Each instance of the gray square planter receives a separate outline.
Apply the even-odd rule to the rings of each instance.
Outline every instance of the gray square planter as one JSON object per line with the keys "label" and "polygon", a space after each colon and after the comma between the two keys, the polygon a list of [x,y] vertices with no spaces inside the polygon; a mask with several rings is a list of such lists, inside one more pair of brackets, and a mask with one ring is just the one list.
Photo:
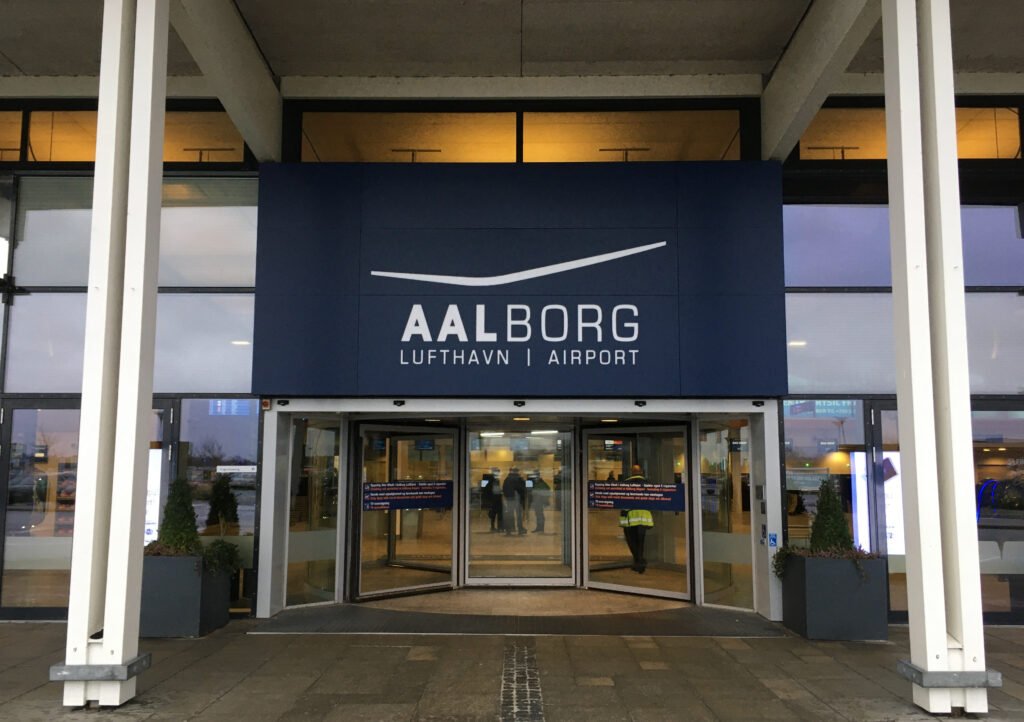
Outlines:
{"label": "gray square planter", "polygon": [[809,639],[832,640],[885,640],[888,632],[887,564],[885,559],[865,559],[856,564],[851,560],[805,557],[793,554],[788,558],[783,583],[783,622],[786,627]]}
{"label": "gray square planter", "polygon": [[201,557],[145,556],[143,568],[140,628],[140,637],[195,637],[202,636],[225,625],[229,618],[230,590],[230,574],[202,572],[203,561]]}

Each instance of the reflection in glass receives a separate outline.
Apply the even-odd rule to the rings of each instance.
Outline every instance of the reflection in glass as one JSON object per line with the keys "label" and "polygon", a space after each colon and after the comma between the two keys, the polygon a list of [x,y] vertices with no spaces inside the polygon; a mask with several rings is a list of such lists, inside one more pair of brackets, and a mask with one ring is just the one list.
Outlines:
{"label": "reflection in glass", "polygon": [[990,613],[1013,613],[1019,618],[1024,611],[1024,410],[1004,410],[1000,411],[974,411],[972,417],[975,469],[974,489],[978,512],[978,531],[983,610]]}
{"label": "reflection in glass", "polygon": [[200,179],[165,179],[163,186],[163,209],[161,214],[159,286],[253,287],[255,282],[256,229],[258,183],[254,178],[204,178]]}
{"label": "reflection in glass", "polygon": [[[801,160],[857,160],[886,158],[886,141],[885,112],[883,108],[821,108],[801,138],[799,151]],[[956,111],[957,141],[959,158],[1008,159],[1021,158],[1021,141],[1018,115],[1016,108],[980,108],[958,107]]]}
{"label": "reflection in glass", "polygon": [[362,112],[308,112],[303,114],[302,144],[301,159],[305,162],[367,162],[376,163],[399,162],[511,163],[516,161],[516,117],[514,113],[384,113]]}
{"label": "reflection in glass", "polygon": [[[358,503],[362,505],[360,543],[360,594],[430,585],[448,584],[452,581],[453,540],[452,497],[455,463],[455,438],[453,434],[435,433],[417,434],[363,429],[362,462]],[[422,481],[436,489],[439,485],[448,489],[448,497],[440,502],[417,502],[416,496],[403,498],[401,489],[409,490]],[[372,494],[378,500],[376,504],[368,503]]]}
{"label": "reflection in glass", "polygon": [[885,549],[881,550],[886,554],[889,573],[889,611],[907,611],[906,566],[901,474],[902,464],[900,458],[898,412],[894,410],[879,410],[878,421],[882,442],[881,459],[876,458],[875,478],[877,483],[880,474],[883,485],[884,503],[877,513],[876,520]]}
{"label": "reflection in glass", "polygon": [[[161,221],[159,284],[163,286],[181,286],[250,287],[254,285],[255,263],[257,180],[247,178],[215,178],[185,179],[174,178],[164,180]],[[87,285],[91,223],[92,178],[24,177],[19,180],[14,267],[20,285],[31,286],[83,286]],[[61,257],[61,263],[52,263],[54,257]]]}
{"label": "reflection in glass", "polygon": [[809,546],[811,529],[817,504],[818,490],[823,482],[829,481],[839,492],[855,543],[866,551],[871,551],[867,457],[865,451],[863,402],[856,400],[817,399],[783,402],[786,478],[786,508],[789,544],[796,546]]}
{"label": "reflection in glass", "polygon": [[11,415],[11,443],[6,508],[1,607],[66,607],[68,603],[72,537],[76,496],[79,411],[70,409],[15,409]]}
{"label": "reflection in glass", "polygon": [[85,324],[86,298],[85,293],[33,293],[17,297],[10,311],[9,342],[6,372],[6,390],[12,392],[77,392],[81,390]]}
{"label": "reflection in glass", "polygon": [[208,294],[166,294],[159,294],[157,306],[156,349],[154,372],[154,392],[205,392],[244,393],[249,391],[251,382],[254,299],[251,294],[212,293]]}
{"label": "reflection in glass", "polygon": [[836,286],[843,287],[875,286],[882,287],[891,285],[888,208],[884,206],[860,205],[830,205],[790,204],[783,207],[785,282],[787,286],[820,287]]}
{"label": "reflection in glass", "polygon": [[700,422],[700,464],[704,602],[743,608],[753,608],[753,594],[751,538],[749,424],[744,418],[724,422]]}
{"label": "reflection in glass", "polygon": [[[783,206],[786,286],[821,287],[891,286],[888,207],[873,205],[835,205],[804,204]],[[962,206],[961,215],[965,285],[970,286],[1015,286],[1024,284],[1024,244],[1020,240],[1017,206]]]}
{"label": "reflection in glass", "polygon": [[181,400],[180,440],[177,473],[187,481],[191,487],[199,532],[205,541],[212,541],[223,534],[228,541],[239,545],[245,569],[253,566],[253,536],[255,527],[257,452],[259,413],[257,400],[244,398],[193,398]]}
{"label": "reflection in glass", "polygon": [[339,421],[301,418],[294,421],[294,463],[290,488],[287,582],[286,605],[295,605],[334,600],[335,580],[341,430]]}
{"label": "reflection in glass", "polygon": [[[596,583],[646,589],[683,595],[689,594],[688,501],[685,508],[674,511],[649,509],[654,526],[641,530],[642,538],[636,541],[627,540],[628,531],[622,527],[625,509],[601,509],[588,505],[589,580]],[[641,483],[676,485],[688,500],[688,439],[686,430],[591,435],[587,441],[587,484],[613,481],[630,483],[630,479],[642,479]],[[642,542],[642,565],[637,568],[633,543]]]}
{"label": "reflection in glass", "polygon": [[789,293],[786,297],[787,346],[789,390],[791,394],[864,393],[896,393],[892,298],[889,293]]}
{"label": "reflection in glass", "polygon": [[14,162],[20,160],[22,119],[22,111],[0,111],[0,162]]}
{"label": "reflection in glass", "polygon": [[967,333],[971,392],[975,394],[1024,394],[1024,297],[1016,293],[968,293],[966,299]]}
{"label": "reflection in glass", "polygon": [[515,430],[505,425],[495,424],[469,432],[469,578],[474,579],[524,578],[572,578],[572,566],[572,437],[570,431],[559,429],[556,425],[534,430]]}
{"label": "reflection in glass", "polygon": [[689,110],[683,111],[537,112],[523,113],[523,158],[525,162],[606,162],[631,161],[738,160],[740,156],[739,112],[734,110]]}

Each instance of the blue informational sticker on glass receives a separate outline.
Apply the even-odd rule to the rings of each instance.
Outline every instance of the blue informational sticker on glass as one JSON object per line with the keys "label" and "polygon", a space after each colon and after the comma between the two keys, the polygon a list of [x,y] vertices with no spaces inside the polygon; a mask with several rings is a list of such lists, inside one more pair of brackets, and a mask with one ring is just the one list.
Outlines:
{"label": "blue informational sticker on glass", "polygon": [[416,450],[421,451],[433,451],[435,447],[435,443],[434,439],[426,438],[428,439],[416,439],[415,446]]}
{"label": "blue informational sticker on glass", "polygon": [[768,536],[769,547],[773,548],[777,547],[777,533],[769,533]]}

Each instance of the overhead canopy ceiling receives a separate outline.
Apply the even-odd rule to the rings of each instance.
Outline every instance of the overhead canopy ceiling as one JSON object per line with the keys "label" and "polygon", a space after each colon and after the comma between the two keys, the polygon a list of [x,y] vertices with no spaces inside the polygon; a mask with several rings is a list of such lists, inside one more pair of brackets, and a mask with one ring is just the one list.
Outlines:
{"label": "overhead canopy ceiling", "polygon": [[[804,15],[811,0],[430,0],[305,0],[296,3],[277,0],[236,0],[237,5],[275,76],[489,76],[770,74]],[[0,76],[94,76],[98,74],[102,0],[9,0],[0,4]],[[1020,0],[952,0],[956,69],[971,72],[1024,72],[1024,17]],[[849,67],[852,72],[881,72],[881,28],[876,29]],[[200,74],[184,46],[172,31],[169,54],[169,75],[184,76]]]}

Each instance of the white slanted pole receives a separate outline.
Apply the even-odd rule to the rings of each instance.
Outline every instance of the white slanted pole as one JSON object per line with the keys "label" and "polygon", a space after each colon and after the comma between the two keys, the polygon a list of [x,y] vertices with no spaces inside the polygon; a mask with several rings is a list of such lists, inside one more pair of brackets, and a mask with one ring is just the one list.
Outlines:
{"label": "white slanted pole", "polygon": [[[137,21],[124,279],[123,309],[111,515],[105,614],[104,649],[119,664],[126,664],[138,655],[143,539],[153,381],[164,122],[169,15],[168,0],[139,0]],[[102,682],[100,705],[120,705],[135,695],[136,676],[125,681]]]}
{"label": "white slanted pole", "polygon": [[142,569],[142,546],[152,385],[168,27],[168,0],[105,0],[97,163],[84,374],[80,469],[75,530],[66,663],[51,668],[51,678],[65,681],[64,704],[74,707],[94,702],[115,707],[135,696],[137,672],[149,662],[137,652]]}
{"label": "white slanted pole", "polygon": [[[955,671],[985,672],[985,663],[976,512],[967,341],[954,88],[949,0],[918,0],[918,17],[923,149],[934,394],[943,571],[950,670]],[[972,713],[988,712],[986,688],[953,689],[951,705]]]}
{"label": "white slanted pole", "polygon": [[948,0],[884,0],[883,8],[890,223],[900,439],[906,544],[907,590],[912,660],[899,668],[912,681],[914,702],[931,713],[948,713],[955,707],[971,712],[987,712],[987,686],[998,686],[999,675],[985,670],[977,538],[973,496],[973,468],[967,362],[955,118]]}
{"label": "white slanted pole", "polygon": [[[127,198],[136,0],[106,0],[104,5],[90,253],[75,515],[65,662],[69,665],[101,664],[102,643],[89,637],[102,630],[105,594],[119,360]],[[98,698],[97,682],[67,681],[64,688],[64,705],[80,706]]]}

